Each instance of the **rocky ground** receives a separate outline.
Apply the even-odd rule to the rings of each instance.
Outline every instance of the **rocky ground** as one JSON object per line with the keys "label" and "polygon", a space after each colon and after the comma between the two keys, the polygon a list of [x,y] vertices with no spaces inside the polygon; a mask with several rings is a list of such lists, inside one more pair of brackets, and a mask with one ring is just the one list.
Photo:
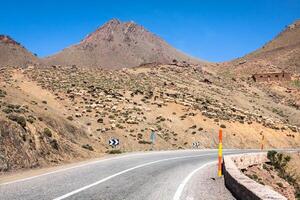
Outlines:
{"label": "rocky ground", "polygon": [[[291,157],[291,159],[287,165],[286,170],[288,176],[286,175],[280,175],[279,171],[271,164],[270,163],[266,163],[259,165],[251,166],[243,172],[247,175],[247,176],[254,180],[263,185],[266,185],[270,187],[274,190],[278,192],[290,200],[295,200],[300,198],[299,194],[297,195],[296,189],[295,185],[300,185],[300,172],[299,170],[300,154],[299,152],[297,153],[288,153],[283,155],[287,155]],[[295,183],[288,178],[290,175],[295,181]],[[298,194],[299,192],[299,187],[298,189]]]}
{"label": "rocky ground", "polygon": [[0,103],[1,107],[0,116],[1,123],[0,148],[0,171],[51,165],[70,161],[98,156],[111,150],[107,140],[114,138],[120,139],[119,151],[151,150],[152,146],[150,140],[150,130],[154,129],[157,134],[154,149],[179,149],[192,148],[192,142],[199,142],[199,148],[217,148],[219,127],[224,130],[224,136],[223,147],[228,148],[259,148],[264,134],[266,148],[283,147],[300,147],[300,112],[297,102],[298,88],[290,83],[272,84],[272,90],[268,90],[266,84],[258,84],[245,80],[215,73],[207,69],[194,66],[173,64],[125,69],[113,71],[72,67],[53,66],[49,68],[0,68]]}

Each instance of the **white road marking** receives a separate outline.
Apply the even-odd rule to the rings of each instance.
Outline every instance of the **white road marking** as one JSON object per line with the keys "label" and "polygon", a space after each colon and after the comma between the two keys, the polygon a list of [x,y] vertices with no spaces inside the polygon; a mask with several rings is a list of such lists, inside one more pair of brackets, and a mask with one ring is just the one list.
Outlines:
{"label": "white road marking", "polygon": [[[16,180],[2,183],[0,183],[0,186],[7,185],[11,184],[25,181],[41,177],[57,173],[73,169],[83,167],[89,165],[96,164],[107,161],[113,160],[117,160],[123,158],[131,157],[139,155],[147,154],[151,155],[152,154],[156,154],[156,153],[160,154],[174,152],[178,152],[191,151],[189,150],[179,150],[175,151],[158,151],[150,152],[134,153],[130,153],[127,155],[120,156],[116,157],[99,160],[89,162],[82,164],[81,164],[74,166],[61,169],[60,169],[42,174],[29,177]],[[195,151],[200,151],[198,152],[205,151],[216,151],[216,149],[201,149],[197,150],[192,150]],[[230,149],[227,151],[231,151],[231,149]]]}
{"label": "white road marking", "polygon": [[50,172],[49,172],[42,174],[25,178],[12,181],[3,183],[0,184],[0,186],[5,185],[6,185],[19,182],[30,180],[36,178],[57,173],[69,170],[71,169],[83,167],[88,165],[100,163],[106,161],[121,159],[121,158],[133,156],[134,155],[125,155],[127,156],[115,157],[101,160],[93,161],[86,163],[78,165],[71,167],[61,169]]}
{"label": "white road marking", "polygon": [[186,156],[176,157],[164,159],[159,160],[146,163],[138,165],[134,167],[124,170],[112,175],[98,181],[80,188],[76,190],[70,192],[66,194],[61,196],[54,199],[52,200],[61,200],[66,198],[83,191],[97,185],[109,180],[115,177],[123,174],[133,170],[147,166],[161,162],[173,160],[187,158],[201,157],[211,155],[217,154],[215,153],[209,153],[211,154],[206,154],[191,156]]}
{"label": "white road marking", "polygon": [[198,171],[202,169],[211,164],[213,164],[217,162],[215,161],[211,162],[210,162],[203,165],[191,172],[183,181],[179,186],[176,191],[175,196],[174,194],[173,200],[180,200],[180,198],[182,194],[184,188],[193,175]]}

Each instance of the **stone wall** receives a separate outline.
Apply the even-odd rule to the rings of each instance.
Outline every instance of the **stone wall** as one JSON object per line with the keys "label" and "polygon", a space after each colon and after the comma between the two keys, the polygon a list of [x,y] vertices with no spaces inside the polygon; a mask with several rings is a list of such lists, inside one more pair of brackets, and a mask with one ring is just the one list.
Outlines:
{"label": "stone wall", "polygon": [[280,72],[278,73],[266,73],[258,74],[254,74],[252,77],[255,82],[259,82],[276,81],[290,81],[291,79],[291,74],[289,73],[284,72]]}
{"label": "stone wall", "polygon": [[249,166],[259,164],[268,161],[267,157],[267,153],[247,153],[249,154],[234,155],[224,156],[224,163],[223,168],[225,183],[225,185],[238,200],[262,200],[260,199],[267,200],[286,200],[285,197],[266,186],[260,184],[253,180],[249,178],[241,172],[241,169],[245,169]]}

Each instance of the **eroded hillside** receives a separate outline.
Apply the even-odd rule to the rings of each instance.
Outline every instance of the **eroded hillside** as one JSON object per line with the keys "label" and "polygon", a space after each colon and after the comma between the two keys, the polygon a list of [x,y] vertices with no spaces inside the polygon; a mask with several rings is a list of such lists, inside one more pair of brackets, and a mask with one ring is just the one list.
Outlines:
{"label": "eroded hillside", "polygon": [[262,136],[265,135],[265,146],[269,148],[274,147],[300,147],[299,127],[300,123],[300,110],[291,105],[280,102],[281,97],[276,98],[256,84],[238,79],[231,79],[214,74],[200,68],[191,66],[161,65],[153,67],[143,67],[111,71],[71,67],[31,68],[24,69],[12,68],[1,68],[1,75],[1,134],[1,171],[7,170],[49,165],[101,155],[111,149],[108,144],[109,138],[120,138],[120,151],[151,150],[150,129],[155,129],[157,136],[153,149],[183,149],[192,147],[192,142],[199,142],[201,148],[216,148],[217,142],[217,134],[220,127],[224,129],[224,140],[223,144],[225,148],[259,148]]}

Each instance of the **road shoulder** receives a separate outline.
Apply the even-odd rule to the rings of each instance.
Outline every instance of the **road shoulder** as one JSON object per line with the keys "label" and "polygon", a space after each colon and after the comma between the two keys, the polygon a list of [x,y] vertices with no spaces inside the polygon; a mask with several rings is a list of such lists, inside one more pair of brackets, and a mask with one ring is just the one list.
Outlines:
{"label": "road shoulder", "polygon": [[196,173],[194,175],[189,181],[185,187],[182,194],[180,199],[191,200],[201,200],[205,199],[214,200],[233,200],[235,199],[230,192],[226,188],[224,182],[224,178],[222,177],[218,177],[217,174],[217,164],[213,163],[206,166],[200,170]]}

